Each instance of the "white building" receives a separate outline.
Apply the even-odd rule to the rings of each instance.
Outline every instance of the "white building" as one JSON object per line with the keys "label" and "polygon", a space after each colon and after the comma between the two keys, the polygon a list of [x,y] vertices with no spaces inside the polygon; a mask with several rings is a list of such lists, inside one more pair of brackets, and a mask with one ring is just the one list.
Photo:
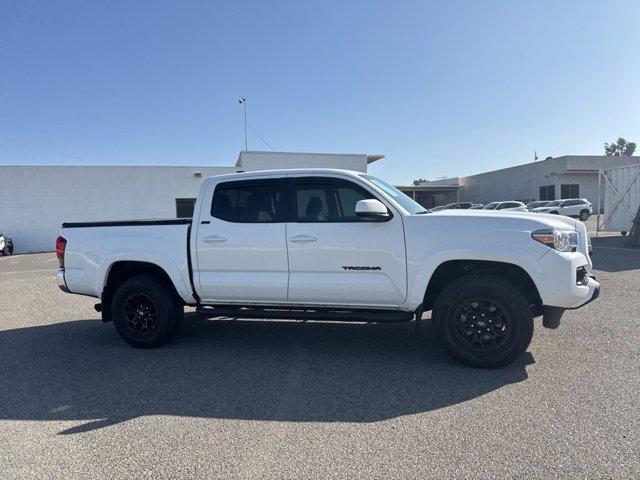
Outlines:
{"label": "white building", "polygon": [[586,198],[596,206],[599,194],[603,195],[603,185],[598,192],[598,176],[601,169],[619,167],[638,163],[638,157],[622,156],[598,156],[568,155],[553,158],[549,157],[545,160],[459,178],[458,200],[485,203],[493,201],[510,200],[528,201],[533,200],[551,200],[567,198]]}
{"label": "white building", "polygon": [[124,219],[171,218],[191,216],[194,202],[201,184],[206,177],[238,171],[307,167],[345,168],[365,172],[368,164],[384,157],[380,155],[352,154],[334,154],[242,151],[235,166],[5,166],[0,166],[0,231],[13,239],[16,253],[52,251],[62,222],[100,221]]}

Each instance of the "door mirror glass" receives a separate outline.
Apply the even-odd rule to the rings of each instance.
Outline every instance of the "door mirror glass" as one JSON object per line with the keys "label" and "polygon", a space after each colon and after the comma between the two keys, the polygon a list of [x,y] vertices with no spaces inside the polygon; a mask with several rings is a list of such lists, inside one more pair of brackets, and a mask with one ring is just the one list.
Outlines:
{"label": "door mirror glass", "polygon": [[364,219],[382,221],[386,220],[390,217],[388,209],[383,203],[376,199],[364,199],[366,200],[361,200],[356,203],[355,212],[357,216]]}

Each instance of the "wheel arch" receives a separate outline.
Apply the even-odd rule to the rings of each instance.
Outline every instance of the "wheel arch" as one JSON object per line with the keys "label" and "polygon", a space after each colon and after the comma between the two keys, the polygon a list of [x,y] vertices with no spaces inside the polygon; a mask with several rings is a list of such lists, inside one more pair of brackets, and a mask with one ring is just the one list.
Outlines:
{"label": "wheel arch", "polygon": [[512,263],[489,260],[448,260],[439,264],[431,276],[424,293],[422,306],[424,310],[430,310],[433,306],[437,297],[444,288],[453,281],[466,276],[478,274],[484,274],[496,276],[507,281],[516,287],[525,296],[535,316],[542,314],[542,299],[535,283],[527,271],[520,266]]}
{"label": "wheel arch", "polygon": [[111,320],[111,302],[118,287],[130,278],[141,275],[149,275],[157,279],[161,283],[175,293],[176,297],[184,304],[185,303],[175,286],[169,274],[160,266],[154,263],[146,261],[135,261],[125,260],[112,263],[106,271],[104,285],[101,295],[102,309],[102,319],[106,322]]}

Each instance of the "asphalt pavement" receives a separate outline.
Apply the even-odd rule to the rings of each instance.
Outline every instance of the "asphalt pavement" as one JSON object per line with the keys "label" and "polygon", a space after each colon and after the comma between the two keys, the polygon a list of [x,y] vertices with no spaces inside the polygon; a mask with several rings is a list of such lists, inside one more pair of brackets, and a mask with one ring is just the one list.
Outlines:
{"label": "asphalt pavement", "polygon": [[451,360],[433,338],[431,323],[425,320],[421,336],[415,337],[413,324],[383,325],[279,321],[203,320],[190,311],[177,337],[168,346],[153,350],[135,350],[122,342],[111,324],[103,324],[93,308],[96,299],[61,293],[55,285],[56,260],[52,254],[0,257],[0,478],[244,478],[640,478],[640,334],[640,250],[626,249],[618,236],[593,239],[596,274],[603,287],[601,297],[584,308],[566,313],[558,331],[543,329],[538,320],[531,348],[516,364],[496,371],[467,368]]}

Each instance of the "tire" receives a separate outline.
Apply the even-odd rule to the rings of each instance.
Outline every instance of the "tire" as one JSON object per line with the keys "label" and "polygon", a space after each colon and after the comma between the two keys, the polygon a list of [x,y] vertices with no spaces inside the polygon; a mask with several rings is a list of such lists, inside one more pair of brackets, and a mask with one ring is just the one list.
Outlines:
{"label": "tire", "polygon": [[589,217],[589,211],[585,209],[580,211],[579,218],[582,221],[587,221]]}
{"label": "tire", "polygon": [[440,341],[449,354],[466,365],[483,368],[497,368],[505,366],[515,361],[527,350],[533,335],[533,315],[528,303],[523,294],[509,283],[498,277],[478,274],[460,278],[447,285],[437,297],[432,314],[432,321]]}
{"label": "tire", "polygon": [[116,329],[124,341],[137,348],[152,348],[160,346],[167,342],[175,333],[183,318],[184,312],[182,303],[174,291],[152,275],[140,275],[131,278],[123,283],[115,292],[112,302],[112,316]]}
{"label": "tire", "polygon": [[5,247],[1,252],[3,256],[9,256],[13,254],[13,246],[10,244],[9,244],[5,246]]}

